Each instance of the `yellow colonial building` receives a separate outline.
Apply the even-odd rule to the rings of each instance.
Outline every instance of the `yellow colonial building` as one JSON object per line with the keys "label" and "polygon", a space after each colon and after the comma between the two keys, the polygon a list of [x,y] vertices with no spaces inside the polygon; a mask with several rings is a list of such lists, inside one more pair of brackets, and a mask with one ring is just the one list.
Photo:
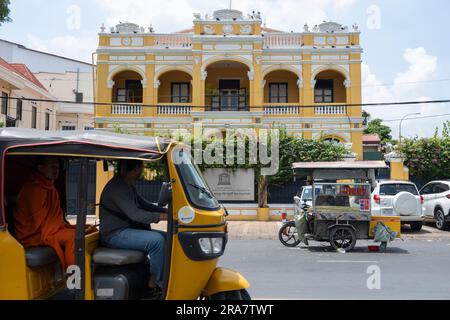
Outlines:
{"label": "yellow colonial building", "polygon": [[350,29],[334,22],[327,22],[311,27],[306,24],[301,32],[286,32],[264,27],[259,12],[244,16],[239,10],[217,10],[211,15],[194,14],[193,27],[176,33],[164,34],[155,32],[152,27],[147,29],[131,23],[121,23],[108,31],[102,26],[99,40],[95,99],[100,104],[96,108],[95,119],[96,129],[113,130],[118,126],[137,134],[167,134],[169,130],[193,128],[194,124],[201,123],[204,128],[284,128],[292,134],[311,139],[325,139],[350,144],[358,159],[362,159],[363,120],[361,107],[348,105],[361,104],[361,58],[360,33],[356,25]]}

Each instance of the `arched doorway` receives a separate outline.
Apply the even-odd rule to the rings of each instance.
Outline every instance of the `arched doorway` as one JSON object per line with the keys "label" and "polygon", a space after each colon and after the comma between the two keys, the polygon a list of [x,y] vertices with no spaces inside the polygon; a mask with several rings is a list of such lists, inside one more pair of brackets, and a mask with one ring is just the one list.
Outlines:
{"label": "arched doorway", "polygon": [[248,75],[250,69],[245,64],[234,61],[220,61],[211,64],[207,67],[206,72],[207,76],[205,84],[205,103],[208,111],[248,111],[250,88],[250,83]]}
{"label": "arched doorway", "polygon": [[345,76],[338,72],[334,70],[324,70],[316,75],[315,79],[314,98],[315,103],[346,103],[347,97],[345,82],[346,80]]}
{"label": "arched doorway", "polygon": [[143,79],[139,73],[129,70],[120,72],[113,77],[114,84],[112,94],[113,94],[112,101],[115,103],[143,103],[143,90],[142,81]]}
{"label": "arched doorway", "polygon": [[264,104],[299,104],[299,91],[298,82],[299,78],[296,74],[290,71],[284,70],[276,70],[267,74],[264,79],[265,83],[264,90]]}
{"label": "arched doorway", "polygon": [[174,70],[166,72],[159,77],[158,100],[158,104],[188,104],[192,102],[192,85],[191,83],[192,79],[191,75],[183,71]]}

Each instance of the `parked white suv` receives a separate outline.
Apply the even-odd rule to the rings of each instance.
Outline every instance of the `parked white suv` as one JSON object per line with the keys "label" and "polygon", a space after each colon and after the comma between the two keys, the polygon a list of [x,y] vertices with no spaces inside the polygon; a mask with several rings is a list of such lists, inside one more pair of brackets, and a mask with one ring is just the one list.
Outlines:
{"label": "parked white suv", "polygon": [[376,187],[372,193],[371,202],[371,210],[372,216],[400,216],[401,222],[403,224],[410,224],[412,231],[420,231],[421,230],[424,219],[422,211],[423,198],[421,197],[415,184],[410,182],[400,181],[377,181]]}
{"label": "parked white suv", "polygon": [[435,221],[437,228],[441,230],[446,230],[450,225],[450,181],[432,181],[424,186],[420,191],[420,194],[424,197],[423,212],[426,220]]}

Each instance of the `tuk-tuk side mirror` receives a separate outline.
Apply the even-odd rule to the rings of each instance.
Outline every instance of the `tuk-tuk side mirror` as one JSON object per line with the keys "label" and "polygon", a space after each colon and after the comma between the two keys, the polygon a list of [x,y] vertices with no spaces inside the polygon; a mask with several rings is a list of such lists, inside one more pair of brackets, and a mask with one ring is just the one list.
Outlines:
{"label": "tuk-tuk side mirror", "polygon": [[172,198],[172,182],[164,182],[161,188],[158,200],[158,204],[160,207],[164,207],[166,206],[171,202]]}

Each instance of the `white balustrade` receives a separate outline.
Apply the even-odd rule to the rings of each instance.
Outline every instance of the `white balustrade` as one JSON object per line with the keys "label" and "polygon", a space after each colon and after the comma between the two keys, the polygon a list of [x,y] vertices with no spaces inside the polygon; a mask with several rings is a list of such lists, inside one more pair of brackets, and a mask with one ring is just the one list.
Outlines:
{"label": "white balustrade", "polygon": [[168,105],[161,105],[159,106],[158,107],[158,114],[161,115],[190,115],[192,110],[192,106],[188,106]]}
{"label": "white balustrade", "polygon": [[264,110],[265,115],[298,115],[299,113],[299,106],[287,105],[267,105],[269,106],[265,106],[265,112]]}
{"label": "white balustrade", "polygon": [[155,46],[165,48],[191,48],[192,46],[192,39],[191,35],[185,34],[170,34],[166,35],[159,35],[155,36]]}
{"label": "white balustrade", "polygon": [[274,34],[265,34],[264,37],[264,48],[284,48],[301,47],[302,45],[302,37],[300,34],[290,33],[278,33]]}
{"label": "white balustrade", "polygon": [[346,106],[334,105],[325,105],[323,106],[316,106],[315,109],[315,115],[343,115],[347,114],[347,108]]}
{"label": "white balustrade", "polygon": [[121,105],[117,104],[112,106],[112,114],[115,115],[142,115],[143,111],[143,106],[139,105]]}

